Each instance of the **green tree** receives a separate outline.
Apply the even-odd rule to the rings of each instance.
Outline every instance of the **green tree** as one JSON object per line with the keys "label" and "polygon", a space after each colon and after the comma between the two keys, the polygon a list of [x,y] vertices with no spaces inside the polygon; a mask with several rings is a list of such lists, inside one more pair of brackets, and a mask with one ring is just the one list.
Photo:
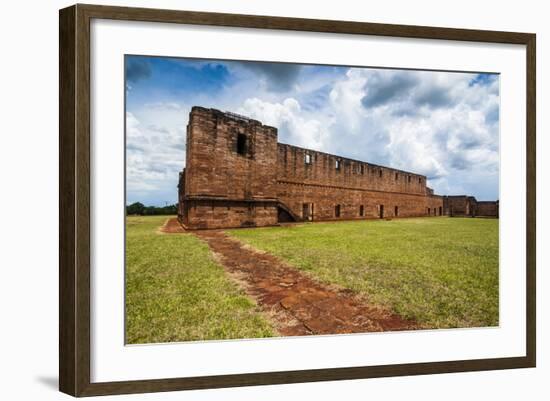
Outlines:
{"label": "green tree", "polygon": [[178,208],[177,204],[163,206],[163,207],[150,206],[146,206],[139,202],[136,202],[130,205],[127,205],[126,209],[127,215],[173,215],[177,214]]}
{"label": "green tree", "polygon": [[141,203],[140,202],[136,202],[132,204],[127,206],[126,209],[127,215],[143,215],[145,210],[145,206]]}

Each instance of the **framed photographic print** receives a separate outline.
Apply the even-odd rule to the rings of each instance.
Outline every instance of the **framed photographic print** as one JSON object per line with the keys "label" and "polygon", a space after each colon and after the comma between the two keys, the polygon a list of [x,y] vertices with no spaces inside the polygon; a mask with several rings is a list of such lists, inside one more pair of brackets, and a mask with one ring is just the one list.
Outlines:
{"label": "framed photographic print", "polygon": [[84,396],[535,367],[535,34],[86,5],[76,5],[60,11],[60,391],[76,396]]}

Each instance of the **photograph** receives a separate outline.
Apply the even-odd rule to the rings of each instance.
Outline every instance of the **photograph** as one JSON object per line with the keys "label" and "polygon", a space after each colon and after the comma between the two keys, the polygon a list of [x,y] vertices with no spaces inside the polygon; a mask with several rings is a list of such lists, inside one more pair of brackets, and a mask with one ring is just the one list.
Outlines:
{"label": "photograph", "polygon": [[125,77],[125,342],[136,344],[424,330],[499,327],[499,151],[500,75],[492,72],[447,71],[253,61],[186,58],[126,54],[124,59]]}

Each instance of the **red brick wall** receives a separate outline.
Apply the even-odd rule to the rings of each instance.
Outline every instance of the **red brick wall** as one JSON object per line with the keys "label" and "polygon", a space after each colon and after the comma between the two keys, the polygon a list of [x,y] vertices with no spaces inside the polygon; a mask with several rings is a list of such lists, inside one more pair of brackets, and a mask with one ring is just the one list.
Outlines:
{"label": "red brick wall", "polygon": [[497,201],[478,201],[477,204],[477,216],[492,217],[499,217],[499,202]]}
{"label": "red brick wall", "polygon": [[[368,218],[379,218],[382,205],[384,210],[383,217],[395,217],[396,208],[398,217],[423,216],[428,215],[428,208],[431,208],[431,215],[443,205],[440,197],[427,196],[426,181],[425,176],[345,158],[279,143],[278,148],[278,188],[277,197],[297,215],[303,217],[303,203],[313,203],[313,220]],[[336,205],[340,205],[340,217],[336,216]],[[359,213],[363,205],[363,216]]]}
{"label": "red brick wall", "polygon": [[473,217],[477,216],[488,217],[499,217],[499,201],[477,201],[475,197],[464,195],[459,196],[445,196],[443,197],[446,214],[456,217],[465,216],[469,216]]}
{"label": "red brick wall", "polygon": [[184,223],[188,228],[199,229],[209,229],[235,227],[243,227],[268,226],[277,224],[277,208],[275,202],[254,202],[194,200],[188,202],[187,217]]}
{"label": "red brick wall", "polygon": [[[329,185],[389,192],[426,195],[426,180],[425,176],[345,158],[325,153],[319,152],[279,143],[278,146],[277,177],[279,181],[285,181]],[[310,156],[311,163],[305,163],[306,154]],[[336,168],[336,161],[339,161],[339,169]]]}
{"label": "red brick wall", "polygon": [[438,195],[430,195],[428,196],[427,197],[427,206],[426,215],[431,216],[440,216],[445,215],[445,213],[443,205],[443,197]]}
{"label": "red brick wall", "polygon": [[[233,199],[274,199],[276,195],[276,173],[277,130],[273,127],[265,126],[254,120],[241,120],[237,118],[233,118],[217,110],[194,107],[190,115],[187,133],[187,147],[185,177],[185,196],[204,196]],[[239,134],[246,136],[246,154],[238,154],[237,149],[237,139]]]}
{"label": "red brick wall", "polygon": [[[276,191],[276,164],[277,132],[275,128],[263,125],[257,121],[227,114],[217,110],[192,107],[187,128],[186,166],[180,185],[180,220],[189,228],[216,228],[250,226],[261,226],[277,224]],[[243,135],[245,139],[244,152],[238,153],[238,135]]]}
{"label": "red brick wall", "polygon": [[[381,205],[383,208],[383,217],[395,217],[395,207],[397,206],[397,217],[427,216],[429,207],[432,215],[439,214],[439,209],[443,204],[441,198],[436,196],[432,197],[402,193],[393,193],[334,186],[280,182],[278,196],[279,200],[289,207],[298,216],[303,217],[303,203],[313,203],[313,220],[353,219],[368,218],[380,218]],[[336,216],[336,205],[340,205],[340,217]],[[363,217],[359,214],[363,205]]]}
{"label": "red brick wall", "polygon": [[[288,210],[297,219],[304,218],[304,203],[308,204],[309,220],[379,218],[383,207],[383,217],[399,217],[440,215],[443,207],[443,198],[434,195],[426,186],[426,177],[405,171],[384,167],[284,144],[277,144],[277,129],[263,125],[257,121],[212,109],[194,107],[190,114],[187,130],[187,143],[186,166],[181,175],[179,185],[179,218],[187,228],[216,228],[262,226],[278,224],[278,208]],[[238,151],[239,134],[246,138],[246,146],[243,152]],[[339,216],[335,215],[338,206]]]}

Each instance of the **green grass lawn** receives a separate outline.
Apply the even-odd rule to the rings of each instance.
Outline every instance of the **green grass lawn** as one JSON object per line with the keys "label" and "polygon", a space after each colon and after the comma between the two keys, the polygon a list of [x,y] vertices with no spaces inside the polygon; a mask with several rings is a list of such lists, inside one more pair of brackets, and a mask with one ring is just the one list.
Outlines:
{"label": "green grass lawn", "polygon": [[255,303],[226,276],[222,268],[214,260],[206,244],[190,234],[163,234],[157,231],[167,218],[166,216],[127,217],[126,266],[126,343],[144,343],[262,337],[268,337],[276,334],[270,323],[259,312]]}
{"label": "green grass lawn", "polygon": [[257,248],[276,255],[321,281],[345,287],[365,296],[370,302],[388,307],[402,317],[414,319],[425,328],[477,327],[498,325],[498,219],[449,218],[441,217],[391,220],[371,220],[331,223],[318,223],[268,228],[231,230],[229,234]]}

